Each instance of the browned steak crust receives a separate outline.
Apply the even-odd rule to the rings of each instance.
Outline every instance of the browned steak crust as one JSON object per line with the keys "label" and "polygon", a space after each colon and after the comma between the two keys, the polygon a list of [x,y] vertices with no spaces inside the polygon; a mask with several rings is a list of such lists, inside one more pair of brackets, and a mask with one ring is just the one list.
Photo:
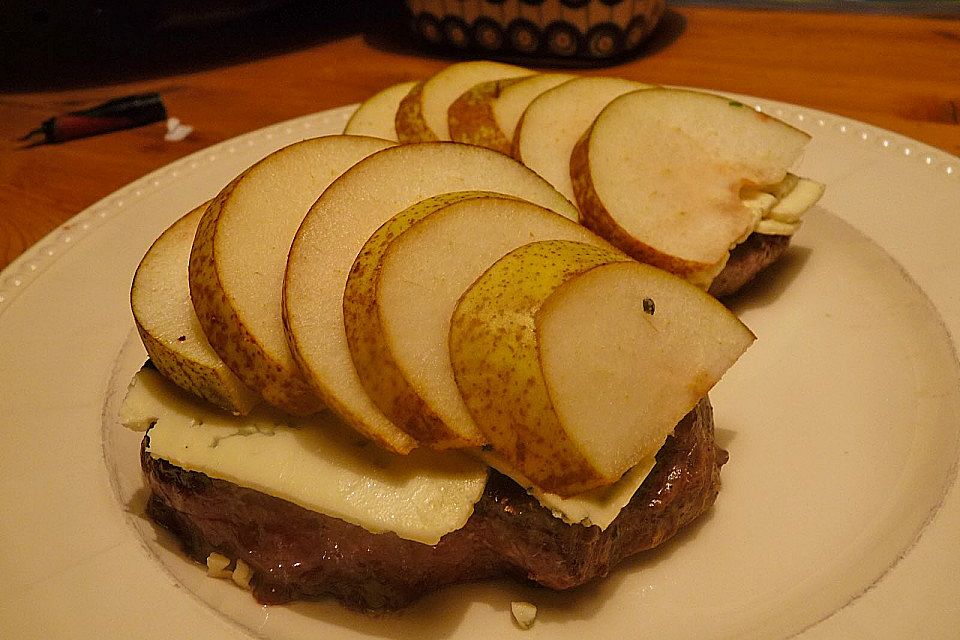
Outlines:
{"label": "browned steak crust", "polygon": [[726,265],[714,280],[708,291],[717,298],[733,295],[754,278],[761,271],[778,260],[788,248],[790,241],[790,236],[752,233],[745,241],[733,249]]}
{"label": "browned steak crust", "polygon": [[714,444],[712,410],[706,398],[681,421],[658,454],[656,466],[625,509],[606,530],[562,523],[507,477],[493,472],[482,497],[464,528],[444,536],[435,547],[402,539],[391,533],[373,534],[359,527],[302,508],[292,503],[198,473],[184,470],[142,451],[141,463],[151,494],[147,510],[151,518],[174,533],[193,558],[203,563],[212,551],[246,562],[253,570],[252,589],[259,602],[272,603],[332,596],[353,609],[396,609],[446,584],[507,575],[529,580],[554,589],[568,589],[607,574],[622,559],[662,543],[712,505],[719,489],[719,470],[728,455]]}

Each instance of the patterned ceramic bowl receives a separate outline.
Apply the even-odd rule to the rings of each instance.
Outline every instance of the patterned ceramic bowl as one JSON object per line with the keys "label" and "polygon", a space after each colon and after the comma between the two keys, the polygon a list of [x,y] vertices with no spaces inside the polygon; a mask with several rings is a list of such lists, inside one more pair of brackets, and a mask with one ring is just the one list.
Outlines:
{"label": "patterned ceramic bowl", "polygon": [[545,58],[600,62],[623,55],[637,48],[656,26],[664,12],[666,0],[405,0],[414,20],[414,28],[421,38],[432,44],[501,55],[505,54],[535,58]]}

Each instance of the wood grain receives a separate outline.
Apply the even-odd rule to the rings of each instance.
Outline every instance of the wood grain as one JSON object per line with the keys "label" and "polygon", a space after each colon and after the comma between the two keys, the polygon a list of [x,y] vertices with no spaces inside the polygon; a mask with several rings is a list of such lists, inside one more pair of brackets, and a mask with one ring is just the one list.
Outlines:
{"label": "wood grain", "polygon": [[[199,55],[196,66],[182,59],[153,73],[142,63],[135,74],[84,82],[61,78],[56,90],[21,89],[0,93],[0,269],[68,218],[138,177],[211,144],[278,121],[361,100],[391,83],[428,76],[451,61],[429,54],[394,36],[406,28],[401,21],[371,30],[351,22],[342,28],[326,23],[318,37],[304,36],[302,23],[291,46],[277,45],[277,34],[263,50],[242,51],[235,41],[223,60]],[[960,148],[960,21],[892,16],[698,8],[688,7],[672,11],[639,56],[614,67],[581,71],[586,74],[608,74],[655,83],[679,84],[754,95],[828,111],[874,124],[920,140],[958,156]],[[195,127],[195,132],[183,142],[165,142],[163,123],[62,144],[23,149],[16,139],[50,116],[115,97],[145,91],[160,91],[170,113]],[[216,50],[216,43],[204,43],[203,51]]]}

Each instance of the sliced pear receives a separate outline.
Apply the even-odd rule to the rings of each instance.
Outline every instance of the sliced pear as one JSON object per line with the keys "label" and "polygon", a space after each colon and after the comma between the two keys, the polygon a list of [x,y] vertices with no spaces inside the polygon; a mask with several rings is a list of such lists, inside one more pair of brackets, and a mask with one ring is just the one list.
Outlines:
{"label": "sliced pear", "polygon": [[375,94],[360,104],[348,121],[343,132],[343,134],[368,136],[393,141],[398,141],[395,122],[395,116],[400,102],[418,82],[409,81],[395,84]]}
{"label": "sliced pear", "polygon": [[399,142],[404,143],[425,142],[438,140],[436,133],[429,129],[423,115],[423,94],[424,80],[415,83],[406,95],[402,97],[398,104],[394,118],[394,126]]}
{"label": "sliced pear", "polygon": [[[360,381],[370,397],[390,421],[421,444],[446,445],[450,436],[435,412],[414,393],[389,348],[379,322],[379,305],[376,297],[383,256],[394,240],[413,225],[445,206],[466,199],[497,195],[489,192],[468,191],[448,193],[430,197],[410,206],[388,220],[365,242],[350,270],[343,293],[344,327],[348,344]],[[419,313],[418,301],[411,299],[404,304]]]}
{"label": "sliced pear", "polygon": [[485,82],[471,88],[452,103],[447,112],[451,138],[456,141],[487,147],[509,155],[511,151],[514,132],[523,113],[532,100],[545,91],[573,78],[571,74],[550,73],[510,79]]}
{"label": "sliced pear", "polygon": [[521,67],[491,61],[477,60],[457,63],[446,67],[424,82],[415,86],[399,104],[395,120],[399,140],[406,143],[426,141],[450,140],[448,121],[448,109],[457,98],[473,86],[487,81],[531,75],[532,71]]}
{"label": "sliced pear", "polygon": [[512,143],[516,129],[523,115],[531,102],[545,92],[576,77],[572,75],[563,73],[542,73],[532,76],[523,78],[505,88],[499,97],[494,103],[494,115],[497,124],[503,132],[504,136]]}
{"label": "sliced pear", "polygon": [[659,88],[629,93],[608,104],[571,155],[570,170],[583,223],[640,261],[657,265],[705,288],[725,265],[730,249],[755,231],[761,217],[757,209],[746,205],[741,198],[744,191],[782,182],[810,139],[806,133],[729,98],[691,91]]}
{"label": "sliced pear", "polygon": [[367,239],[385,222],[404,209],[431,196],[454,191],[489,190],[523,198],[574,218],[577,210],[538,175],[504,155],[478,147],[448,142],[403,145],[381,151],[358,163],[327,188],[304,219],[290,250],[284,287],[284,316],[289,344],[308,381],[328,405],[340,414],[347,422],[382,446],[401,452],[413,447],[413,439],[389,420],[369,397],[356,372],[344,329],[343,296],[350,269]]}
{"label": "sliced pear", "polygon": [[600,77],[585,77],[572,79],[544,92],[532,100],[524,112],[516,128],[512,142],[512,155],[543,177],[569,199],[574,201],[574,194],[570,176],[570,156],[577,142],[590,126],[595,118],[610,101],[626,93],[651,86],[642,83],[618,78]]}
{"label": "sliced pear", "polygon": [[496,123],[493,105],[507,87],[524,79],[525,77],[494,80],[483,82],[469,89],[452,103],[448,110],[448,125],[451,140],[484,147],[509,154],[511,142]]}
{"label": "sliced pear", "polygon": [[487,441],[473,421],[459,393],[450,363],[448,344],[450,318],[463,291],[495,261],[514,248],[535,240],[552,239],[575,240],[612,249],[607,243],[577,223],[537,205],[514,198],[469,192],[423,201],[394,217],[374,234],[357,257],[344,294],[345,327],[358,374],[366,390],[385,415],[423,444],[439,448],[480,446]]}
{"label": "sliced pear", "polygon": [[159,371],[181,388],[217,406],[237,414],[247,414],[259,401],[259,397],[241,382],[211,347],[201,327],[190,298],[187,270],[191,248],[197,227],[206,207],[206,203],[183,216],[159,236],[142,259],[134,277],[131,289],[131,306],[136,326],[149,357]]}
{"label": "sliced pear", "polygon": [[475,421],[499,456],[542,490],[566,497],[615,482],[629,469],[655,452],[677,423],[700,400],[752,342],[755,336],[730,312],[704,291],[664,271],[623,258],[619,253],[569,241],[547,241],[528,244],[502,257],[469,288],[458,304],[451,321],[450,356],[459,389]]}
{"label": "sliced pear", "polygon": [[394,143],[367,137],[349,136],[330,136],[297,142],[268,156],[245,171],[214,198],[199,224],[189,260],[190,293],[202,329],[214,350],[241,380],[275,406],[296,415],[307,415],[323,407],[302,376],[287,346],[281,315],[282,282],[288,250],[302,218],[326,186],[355,162]]}

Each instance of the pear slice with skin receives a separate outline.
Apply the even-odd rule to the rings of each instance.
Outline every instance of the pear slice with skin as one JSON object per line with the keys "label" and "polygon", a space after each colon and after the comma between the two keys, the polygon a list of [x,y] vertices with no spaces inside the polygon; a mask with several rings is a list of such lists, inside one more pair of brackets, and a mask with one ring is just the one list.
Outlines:
{"label": "pear slice with skin", "polygon": [[782,182],[810,139],[808,134],[729,98],[694,91],[656,88],[629,93],[609,103],[571,154],[570,171],[583,223],[640,261],[651,263],[706,288],[724,266],[731,248],[746,239],[760,223],[761,213],[743,202],[742,193]]}
{"label": "pear slice with skin", "polygon": [[449,142],[397,146],[377,153],[357,163],[326,189],[303,221],[290,249],[284,286],[284,318],[288,340],[298,364],[313,389],[352,426],[382,446],[401,452],[413,446],[414,440],[390,421],[370,398],[359,379],[348,344],[344,326],[343,297],[350,269],[365,243],[384,222],[411,205],[437,194],[470,190],[494,191],[524,198],[575,219],[576,209],[540,177],[510,158],[488,149]]}
{"label": "pear slice with skin", "polygon": [[321,409],[323,405],[305,381],[287,346],[281,315],[282,283],[289,247],[305,213],[329,183],[357,161],[394,143],[369,137],[349,136],[328,136],[295,143],[265,157],[234,180],[213,199],[198,226],[189,261],[190,294],[201,326],[213,349],[245,384],[258,392],[269,403],[294,415],[308,415]]}
{"label": "pear slice with skin", "polygon": [[448,345],[450,318],[461,295],[488,267],[507,252],[533,240],[552,239],[576,240],[613,250],[612,246],[579,224],[542,207],[514,198],[477,192],[440,196],[417,204],[391,219],[373,235],[355,261],[344,295],[344,323],[357,371],[371,398],[390,419],[424,445],[439,448],[480,446],[487,441],[472,419],[458,391],[450,363]]}
{"label": "pear slice with skin", "polygon": [[259,396],[244,385],[213,350],[202,330],[190,298],[187,270],[190,253],[197,226],[207,207],[205,203],[180,218],[157,238],[140,262],[132,283],[130,298],[135,324],[147,353],[159,372],[179,387],[217,406],[236,414],[245,415],[260,401]]}
{"label": "pear slice with skin", "polygon": [[417,83],[417,81],[408,81],[392,85],[380,91],[361,103],[346,124],[343,133],[349,135],[369,136],[394,141],[398,140],[396,129],[395,118],[399,103]]}
{"label": "pear slice with skin", "polygon": [[[497,195],[491,192],[468,191],[442,194],[430,197],[405,209],[387,221],[366,241],[354,262],[347,279],[343,294],[344,327],[349,349],[361,383],[370,397],[390,421],[421,444],[429,443],[446,445],[451,438],[436,413],[414,393],[389,348],[379,321],[379,307],[376,294],[381,273],[381,264],[384,254],[394,240],[416,223],[447,205],[467,199]],[[420,312],[415,300],[409,300],[404,303]]]}
{"label": "pear slice with skin", "polygon": [[458,98],[448,109],[448,123],[452,140],[486,147],[511,155],[513,136],[519,121],[530,102],[542,93],[574,77],[569,74],[547,73],[523,77],[485,82],[473,87]]}
{"label": "pear slice with skin", "polygon": [[524,112],[515,130],[512,142],[512,155],[543,177],[569,199],[574,202],[574,193],[570,175],[570,156],[576,144],[605,106],[614,99],[626,93],[649,87],[645,84],[629,80],[609,77],[586,77],[572,79],[544,92],[532,100]]}
{"label": "pear slice with skin", "polygon": [[504,256],[480,277],[461,298],[451,319],[450,356],[457,383],[473,418],[499,456],[542,490],[566,497],[617,481],[627,470],[656,451],[681,418],[689,412],[755,339],[752,333],[720,303],[700,289],[664,271],[630,260],[618,253],[570,241],[543,241],[525,245]]}
{"label": "pear slice with skin", "polygon": [[457,98],[472,87],[482,82],[531,75],[531,70],[503,63],[481,60],[474,60],[449,65],[428,79],[417,85],[400,101],[395,119],[399,142],[409,143],[428,141],[446,141],[451,139],[448,122],[448,109]]}
{"label": "pear slice with skin", "polygon": [[527,78],[521,77],[483,82],[469,89],[452,103],[448,110],[448,125],[451,140],[463,143],[486,147],[506,154],[510,153],[511,142],[497,124],[494,113],[493,105],[507,87]]}
{"label": "pear slice with skin", "polygon": [[438,140],[437,134],[429,129],[423,115],[423,105],[422,101],[424,81],[419,81],[412,86],[407,94],[401,98],[394,115],[394,128],[399,142],[404,143],[426,142]]}

